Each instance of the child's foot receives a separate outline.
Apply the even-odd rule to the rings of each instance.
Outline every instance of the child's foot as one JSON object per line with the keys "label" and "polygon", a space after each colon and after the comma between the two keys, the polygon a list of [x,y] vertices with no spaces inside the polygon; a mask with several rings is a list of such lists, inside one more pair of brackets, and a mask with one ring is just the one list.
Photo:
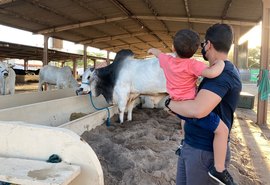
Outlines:
{"label": "child's foot", "polygon": [[223,185],[237,185],[233,180],[232,176],[230,174],[226,169],[222,172],[219,172],[215,170],[217,169],[213,166],[209,171],[208,173],[210,177],[218,182]]}

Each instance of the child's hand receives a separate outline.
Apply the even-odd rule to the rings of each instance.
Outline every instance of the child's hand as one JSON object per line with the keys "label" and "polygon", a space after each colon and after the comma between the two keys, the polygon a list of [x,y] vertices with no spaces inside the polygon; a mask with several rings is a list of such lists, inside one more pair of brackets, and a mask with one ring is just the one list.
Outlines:
{"label": "child's hand", "polygon": [[149,54],[153,54],[153,50],[156,48],[151,48],[146,52]]}
{"label": "child's hand", "polygon": [[149,53],[147,54],[151,54],[156,56],[157,58],[158,56],[161,52],[159,49],[154,48],[150,48],[147,52]]}

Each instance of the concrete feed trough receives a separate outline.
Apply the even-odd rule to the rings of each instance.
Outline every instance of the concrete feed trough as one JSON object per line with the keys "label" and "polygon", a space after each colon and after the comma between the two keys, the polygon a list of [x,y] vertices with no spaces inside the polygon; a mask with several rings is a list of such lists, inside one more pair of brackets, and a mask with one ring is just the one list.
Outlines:
{"label": "concrete feed trough", "polygon": [[[4,169],[0,169],[0,181],[21,184],[31,184],[35,185],[48,184],[72,184],[103,185],[104,183],[102,168],[96,154],[88,144],[79,137],[85,131],[90,130],[103,123],[107,118],[107,110],[96,111],[92,106],[88,95],[82,96],[77,96],[74,94],[61,90],[57,91],[19,94],[17,95],[1,97],[0,118],[0,160],[6,161]],[[103,97],[93,99],[96,107],[109,107],[110,114],[112,117],[117,110],[116,106],[109,106]],[[44,163],[52,154],[56,154],[62,159],[62,163]],[[70,116],[74,112],[88,114],[85,116],[69,122]],[[53,175],[51,171],[56,171],[59,173]],[[63,98],[58,97],[62,94]]]}

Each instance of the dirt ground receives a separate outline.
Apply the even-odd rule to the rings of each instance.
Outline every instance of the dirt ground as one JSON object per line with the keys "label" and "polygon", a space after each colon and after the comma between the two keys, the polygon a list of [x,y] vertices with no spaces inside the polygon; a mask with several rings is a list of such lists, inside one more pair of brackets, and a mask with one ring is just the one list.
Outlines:
{"label": "dirt ground", "polygon": [[[171,185],[175,184],[177,157],[174,152],[177,147],[182,136],[179,134],[179,120],[175,117],[170,115],[161,109],[135,109],[133,115],[133,122],[126,122],[122,125],[115,122],[117,115],[115,115],[109,128],[104,124],[89,132],[85,132],[82,136],[90,145],[96,153],[101,163],[103,169],[105,181],[105,185]],[[270,147],[269,143],[270,135],[269,125],[259,126],[255,124],[256,120],[256,113],[254,110],[238,108],[235,114],[235,120],[231,135],[232,160],[229,169],[235,180],[240,185],[270,185]],[[243,90],[256,95],[256,85],[244,85]]]}
{"label": "dirt ground", "polygon": [[[90,145],[96,153],[101,163],[103,169],[105,181],[105,185],[168,185],[174,185],[175,181],[177,158],[174,152],[178,145],[181,138],[179,131],[180,127],[177,118],[160,109],[135,109],[133,115],[133,122],[126,122],[122,125],[116,123],[117,115],[115,115],[111,121],[111,125],[109,128],[104,124],[89,132],[85,132],[82,136]],[[256,121],[257,87],[253,84],[243,84],[243,91],[248,92],[256,96],[254,110],[238,108],[235,114],[235,120],[231,134],[231,138],[232,160],[229,169],[235,180],[240,185],[270,185],[270,101],[268,105],[268,124],[257,126]],[[25,85],[16,85],[16,93],[34,92],[37,91],[37,83]]]}

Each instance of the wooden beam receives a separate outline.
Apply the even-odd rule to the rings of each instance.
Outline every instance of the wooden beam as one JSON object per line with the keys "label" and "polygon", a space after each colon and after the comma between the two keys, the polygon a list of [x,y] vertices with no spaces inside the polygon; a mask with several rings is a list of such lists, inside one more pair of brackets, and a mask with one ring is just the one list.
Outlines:
{"label": "wooden beam", "polygon": [[102,42],[114,40],[133,37],[137,36],[146,35],[148,35],[152,33],[142,32],[136,32],[138,33],[126,34],[117,35],[113,36],[101,37],[95,39],[91,39],[78,42],[80,44],[88,44]]}
{"label": "wooden beam", "polygon": [[[92,26],[102,24],[111,23],[120,21],[124,20],[137,18],[143,20],[157,20],[166,21],[185,22],[200,23],[207,24],[211,24],[221,22],[233,25],[246,26],[254,26],[259,23],[255,21],[254,22],[246,21],[241,21],[216,19],[204,18],[199,18],[179,17],[175,17],[155,16],[137,16],[133,15],[131,16],[124,16],[105,19],[101,19],[73,24],[63,25],[65,26],[52,27],[47,29],[41,30],[36,32],[36,34],[46,34],[53,33],[70,30],[78,28],[82,28],[88,26]],[[21,15],[16,16],[19,18],[23,18],[26,20],[44,25],[46,23],[42,23],[39,21],[35,20],[24,17],[21,17]],[[3,10],[0,10],[0,14],[1,13],[7,14],[15,16],[17,15],[12,13],[12,12],[8,13]]]}
{"label": "wooden beam", "polygon": [[248,27],[252,26],[256,26],[258,23],[259,22],[245,21],[227,20],[218,19],[210,18],[196,18],[180,17],[176,17],[158,16],[159,17],[151,16],[130,16],[133,18],[137,18],[143,20],[157,20],[155,19],[167,21],[182,22],[187,22],[189,21],[195,23],[207,24],[220,23],[224,23],[233,25],[244,26],[248,26]]}
{"label": "wooden beam", "polygon": [[71,24],[63,26],[55,27],[42,30],[41,30],[35,33],[39,34],[43,34],[54,33],[58,32],[65,31],[73,29],[80,28],[88,26],[92,26],[100,24],[104,24],[106,23],[119,21],[128,19],[130,17],[126,16],[122,16],[124,17],[118,17],[106,19],[101,19],[92,21],[88,21],[74,24]]}
{"label": "wooden beam", "polygon": [[233,62],[237,68],[238,66],[239,68],[239,60],[238,62],[239,56],[239,51],[238,53],[239,48],[238,41],[239,43],[240,35],[240,28],[241,27],[237,26],[232,27],[235,29],[233,29],[234,31],[234,45],[233,58]]}

